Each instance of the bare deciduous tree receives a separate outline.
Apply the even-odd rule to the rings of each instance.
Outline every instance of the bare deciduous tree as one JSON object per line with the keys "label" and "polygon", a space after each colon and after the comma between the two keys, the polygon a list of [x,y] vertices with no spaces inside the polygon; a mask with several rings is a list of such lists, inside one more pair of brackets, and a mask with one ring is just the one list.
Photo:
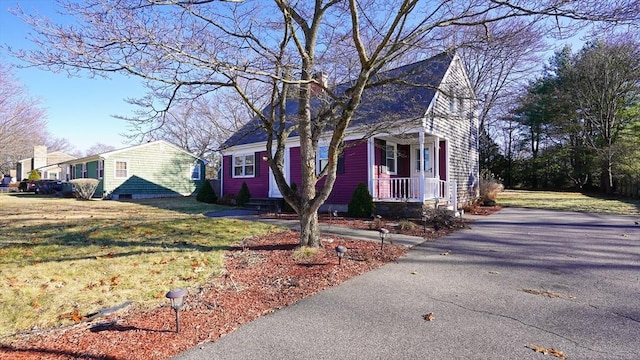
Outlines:
{"label": "bare deciduous tree", "polygon": [[13,169],[17,161],[33,155],[33,146],[43,144],[46,139],[46,130],[45,111],[36,100],[30,97],[22,86],[5,65],[0,64],[0,173],[9,174],[9,170]]}
{"label": "bare deciduous tree", "polygon": [[[34,65],[75,74],[85,71],[93,75],[107,76],[115,71],[145,78],[152,95],[147,100],[162,118],[171,105],[226,88],[233,89],[262,122],[262,129],[267,135],[267,160],[281,192],[300,217],[301,245],[320,246],[317,211],[327,198],[335,182],[338,156],[342,150],[345,133],[361,101],[364,90],[377,85],[376,74],[398,61],[407,53],[418,49],[441,50],[442,28],[490,24],[512,18],[543,16],[584,20],[597,20],[637,23],[640,18],[637,1],[623,0],[618,2],[549,0],[531,1],[509,1],[475,0],[467,2],[400,0],[330,0],[298,1],[276,0],[272,2],[147,0],[126,1],[89,0],[79,4],[61,2],[66,12],[77,19],[73,26],[56,24],[23,14],[38,35],[33,39],[39,50],[18,51],[17,55]],[[299,135],[302,182],[295,193],[286,182],[284,171],[285,141],[294,130]],[[337,93],[326,87],[327,105],[312,119],[311,84],[322,86],[311,75],[318,70],[326,71],[339,81],[348,79],[349,85]],[[320,137],[330,127],[331,133],[327,167],[317,175],[315,158]],[[284,107],[288,101],[296,101],[298,111],[295,117],[287,116]],[[270,106],[263,110],[264,95]],[[325,182],[316,188],[321,177]]]}

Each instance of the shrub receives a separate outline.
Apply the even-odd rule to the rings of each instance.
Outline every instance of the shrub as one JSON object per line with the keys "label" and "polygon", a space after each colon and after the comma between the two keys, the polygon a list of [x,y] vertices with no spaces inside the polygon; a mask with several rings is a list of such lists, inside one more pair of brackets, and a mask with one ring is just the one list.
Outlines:
{"label": "shrub", "polygon": [[218,198],[213,189],[209,180],[205,180],[201,187],[200,188],[196,197],[196,201],[212,204],[217,202]]}
{"label": "shrub", "polygon": [[248,202],[251,197],[248,186],[247,185],[244,181],[239,192],[236,198],[236,204],[239,206],[244,206],[244,204]]}
{"label": "shrub", "polygon": [[[295,212],[294,210],[289,203],[285,200],[284,203],[283,208],[283,212],[291,213]],[[295,193],[297,193],[297,185],[294,181],[290,186],[292,191]]]}
{"label": "shrub", "polygon": [[40,173],[36,170],[35,169],[31,171],[28,176],[28,180],[37,180],[41,179],[41,177]]}
{"label": "shrub", "polygon": [[375,206],[373,202],[373,198],[369,192],[367,187],[364,183],[360,183],[356,188],[348,205],[348,214],[350,217],[363,218],[371,216],[375,211]]}
{"label": "shrub", "polygon": [[504,186],[502,184],[491,172],[483,170],[480,175],[480,197],[484,205],[487,205],[491,206],[496,204],[497,197],[500,192],[504,190]]}
{"label": "shrub", "polygon": [[223,205],[231,206],[235,206],[236,204],[236,198],[235,194],[227,193],[226,195],[225,193],[221,199],[219,199],[219,203]]}
{"label": "shrub", "polygon": [[403,231],[414,231],[420,228],[421,227],[414,222],[409,220],[400,220],[398,224],[397,229]]}
{"label": "shrub", "polygon": [[92,198],[98,185],[100,181],[97,179],[84,178],[80,179],[74,179],[69,182],[74,186],[76,198],[79,200],[88,200]]}
{"label": "shrub", "polygon": [[427,209],[425,213],[427,223],[431,225],[435,231],[445,228],[449,229],[456,228],[456,223],[458,222],[463,223],[461,221],[457,220],[453,212],[448,210],[440,209]]}

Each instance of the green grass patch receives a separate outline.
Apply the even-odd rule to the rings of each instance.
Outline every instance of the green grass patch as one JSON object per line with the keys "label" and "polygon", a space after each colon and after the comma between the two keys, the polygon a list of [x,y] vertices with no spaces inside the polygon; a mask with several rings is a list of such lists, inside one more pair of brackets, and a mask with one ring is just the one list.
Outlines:
{"label": "green grass patch", "polygon": [[202,216],[204,212],[220,209],[214,205],[199,203],[193,198],[156,199],[124,202],[112,201],[80,201],[32,195],[6,195],[0,195],[0,293],[0,338],[19,332],[73,323],[73,314],[86,315],[130,300],[140,307],[151,307],[165,301],[164,294],[172,288],[201,286],[223,273],[223,252],[228,245],[241,241],[245,237],[263,234],[275,230],[273,226],[230,219],[215,219]]}
{"label": "green grass patch", "polygon": [[507,190],[499,193],[497,201],[500,206],[515,207],[536,208],[562,211],[585,212],[612,214],[635,215],[640,215],[640,199],[636,199],[605,197],[596,195],[588,195],[576,192],[527,191],[519,190]]}

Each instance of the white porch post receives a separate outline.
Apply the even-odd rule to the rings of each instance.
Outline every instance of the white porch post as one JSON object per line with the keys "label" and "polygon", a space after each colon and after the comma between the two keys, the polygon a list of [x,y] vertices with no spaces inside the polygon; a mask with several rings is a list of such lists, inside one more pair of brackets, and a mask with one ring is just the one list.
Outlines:
{"label": "white porch post", "polygon": [[440,180],[440,163],[439,165],[440,158],[439,153],[440,155],[440,138],[436,136],[435,139],[435,144],[434,149],[435,147],[434,156],[434,170],[433,172],[436,179]]}
{"label": "white porch post", "polygon": [[420,170],[419,174],[420,178],[419,183],[419,198],[423,204],[425,200],[425,180],[424,157],[424,130],[423,128],[419,134],[419,164]]}
{"label": "white porch post", "polygon": [[377,199],[378,195],[375,190],[374,183],[374,179],[373,179],[375,172],[375,153],[374,138],[370,137],[367,141],[367,153],[368,185],[369,191],[373,198]]}

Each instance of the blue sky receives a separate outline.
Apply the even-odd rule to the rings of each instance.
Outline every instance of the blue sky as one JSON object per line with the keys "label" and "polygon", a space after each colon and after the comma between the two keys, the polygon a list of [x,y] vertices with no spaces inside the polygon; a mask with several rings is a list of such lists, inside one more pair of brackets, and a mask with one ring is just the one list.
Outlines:
{"label": "blue sky", "polygon": [[[48,131],[56,138],[65,138],[81,152],[98,143],[106,144],[119,148],[128,146],[126,138],[120,135],[127,132],[127,123],[122,120],[116,119],[111,115],[131,116],[135,109],[123,100],[129,97],[142,97],[146,92],[138,79],[121,76],[113,76],[111,80],[70,77],[62,73],[58,74],[33,68],[21,69],[15,67],[12,71],[32,97],[39,99],[47,114]],[[0,0],[0,44],[18,48],[31,47],[30,42],[26,39],[29,29],[20,19],[9,13],[7,9],[16,7],[17,0]],[[21,0],[20,4],[27,12],[34,8],[41,14],[55,18],[54,2],[50,0]],[[6,64],[20,64],[17,60],[0,49],[0,61]]]}

